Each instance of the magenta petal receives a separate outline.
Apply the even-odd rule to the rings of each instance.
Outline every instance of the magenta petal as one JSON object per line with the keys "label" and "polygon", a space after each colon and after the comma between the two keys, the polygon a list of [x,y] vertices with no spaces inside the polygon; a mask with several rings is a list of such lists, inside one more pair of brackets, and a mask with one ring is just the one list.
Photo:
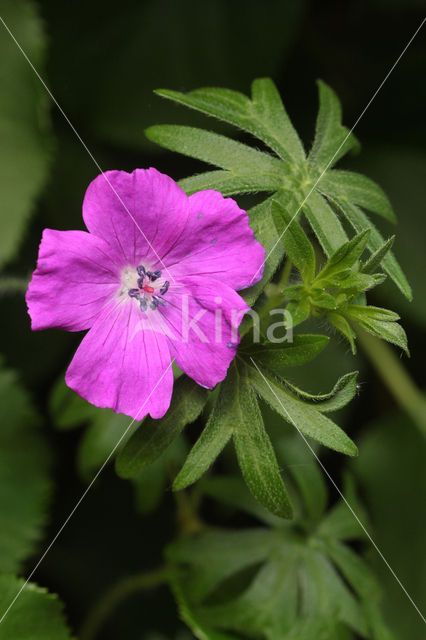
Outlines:
{"label": "magenta petal", "polygon": [[163,318],[169,329],[167,333],[170,343],[171,354],[176,360],[177,365],[200,385],[211,388],[225,378],[228,368],[235,355],[240,339],[237,329],[248,307],[244,300],[231,288],[211,278],[203,277],[187,277],[181,281],[182,289],[176,293],[171,286],[167,304],[161,312]]}
{"label": "magenta petal", "polygon": [[235,289],[239,290],[253,285],[262,277],[265,250],[255,239],[253,231],[249,226],[247,213],[238,207],[237,203],[232,198],[224,198],[219,192],[212,190],[205,190],[189,196],[189,214],[184,233],[180,237],[179,242],[164,258],[172,275],[178,280],[184,275],[210,275],[227,283]]}
{"label": "magenta petal", "polygon": [[96,406],[112,409],[116,412],[126,414],[140,421],[148,412],[154,418],[160,418],[165,414],[170,404],[173,384],[173,377],[169,347],[165,336],[141,325],[141,314],[138,308],[130,301],[116,303],[103,313],[96,321],[81,343],[66,373],[66,383],[70,388]]}
{"label": "magenta petal", "polygon": [[120,285],[120,272],[118,267],[111,259],[109,245],[103,240],[83,231],[60,231],[45,229],[41,241],[37,266],[27,291],[26,298],[33,331],[53,327],[75,331],[88,329],[114,295]]}
{"label": "magenta petal", "polygon": [[151,267],[165,268],[162,262],[165,255],[173,246],[185,226],[188,214],[188,198],[179,186],[169,177],[152,168],[147,170],[137,169],[131,173],[123,171],[108,171],[94,179],[86,191],[83,206],[83,217],[87,227],[90,232],[104,239],[113,246],[116,257],[125,264],[135,266],[143,262]]}

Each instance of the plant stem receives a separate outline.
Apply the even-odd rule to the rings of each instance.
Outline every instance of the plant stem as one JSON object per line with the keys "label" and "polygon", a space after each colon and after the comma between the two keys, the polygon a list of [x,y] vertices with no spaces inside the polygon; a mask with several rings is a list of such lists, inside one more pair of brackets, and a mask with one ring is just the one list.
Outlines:
{"label": "plant stem", "polygon": [[170,575],[170,569],[165,566],[152,571],[138,574],[126,578],[118,582],[105,592],[98,601],[88,615],[82,626],[79,636],[81,640],[94,640],[98,634],[108,618],[123,601],[134,593],[151,589],[167,583]]}
{"label": "plant stem", "polygon": [[204,526],[197,513],[197,509],[200,499],[198,496],[195,502],[186,490],[180,490],[174,492],[176,507],[176,515],[181,534],[185,536],[189,536],[202,530]]}
{"label": "plant stem", "polygon": [[392,349],[387,343],[361,329],[357,329],[357,333],[361,346],[391,393],[398,403],[411,417],[420,430],[426,435],[426,399],[416,385],[401,362]]}

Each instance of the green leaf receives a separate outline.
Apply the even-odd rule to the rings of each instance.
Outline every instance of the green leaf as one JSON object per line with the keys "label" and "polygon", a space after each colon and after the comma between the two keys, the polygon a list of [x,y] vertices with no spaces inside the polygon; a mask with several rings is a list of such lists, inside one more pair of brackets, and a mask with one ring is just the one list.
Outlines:
{"label": "green leaf", "polygon": [[249,379],[254,388],[271,407],[276,411],[288,422],[294,426],[301,432],[328,447],[351,456],[357,455],[357,448],[347,435],[334,423],[311,406],[297,399],[281,384],[266,372],[261,372],[255,367],[249,367]]}
{"label": "green leaf", "polygon": [[0,575],[0,618],[9,607],[16,595],[21,593],[0,624],[0,640],[71,640],[71,636],[66,624],[62,605],[57,596],[52,594],[32,583],[25,584],[25,580],[16,578],[11,575]]}
{"label": "green leaf", "polygon": [[277,451],[281,462],[281,458],[294,480],[301,497],[302,515],[306,514],[310,520],[310,526],[314,526],[323,515],[327,506],[328,496],[327,487],[322,470],[306,445],[296,432],[292,438],[287,437],[281,438],[278,442]]}
{"label": "green leaf", "polygon": [[328,320],[348,341],[351,347],[352,352],[355,356],[356,350],[355,341],[356,335],[348,322],[344,316],[339,313],[335,312],[329,312],[327,315]]}
{"label": "green leaf", "polygon": [[[2,34],[0,40],[0,59],[8,63],[2,65],[0,72],[0,82],[2,89],[0,97],[0,187],[2,210],[0,232],[0,266],[9,260],[15,253],[20,243],[29,217],[34,208],[35,202],[46,181],[51,158],[52,141],[49,119],[49,98],[44,88],[6,29],[1,24]],[[35,2],[3,0],[1,13],[2,17],[34,65],[43,76],[46,47],[45,33]]]}
{"label": "green leaf", "polygon": [[287,159],[291,164],[304,162],[305,158],[305,153],[301,141],[288,116],[276,87],[272,80],[268,78],[261,78],[254,81],[252,85],[252,98],[254,111],[262,121],[263,136],[253,131],[254,135],[262,139],[283,159]]}
{"label": "green leaf", "polygon": [[355,371],[341,376],[330,392],[325,394],[310,394],[296,387],[287,380],[284,380],[285,384],[305,402],[312,404],[317,410],[323,413],[333,412],[343,407],[351,401],[355,395],[357,390],[357,380],[358,372]]}
{"label": "green leaf", "polygon": [[267,525],[277,526],[281,527],[287,525],[288,521],[274,515],[256,500],[241,477],[242,476],[219,475],[206,477],[199,483],[199,489],[202,494],[213,498],[223,504],[234,509],[242,511],[256,518]]}
{"label": "green leaf", "polygon": [[91,420],[89,425],[85,430],[80,443],[77,456],[77,461],[79,472],[84,479],[89,480],[93,475],[105,462],[114,450],[114,457],[118,455],[132,435],[140,426],[141,422],[136,421],[132,423],[128,416],[114,413],[112,410],[96,408],[96,412]]}
{"label": "green leaf", "polygon": [[64,375],[61,375],[55,384],[49,397],[49,411],[55,428],[62,430],[66,430],[75,428],[94,418],[98,415],[99,409],[84,399],[79,396],[65,384]]}
{"label": "green leaf", "polygon": [[333,541],[327,540],[325,544],[327,553],[342,573],[350,585],[359,596],[360,598],[369,600],[373,599],[379,601],[380,591],[378,585],[371,572],[365,563],[352,549],[338,541],[334,540]]}
{"label": "green leaf", "polygon": [[382,216],[392,222],[396,222],[396,218],[388,198],[382,189],[372,180],[360,174],[348,171],[336,170],[330,170],[322,177],[318,187],[321,192],[328,196],[346,199],[353,204],[358,205]]}
{"label": "green leaf", "polygon": [[198,191],[208,189],[214,189],[220,191],[223,196],[231,196],[239,194],[268,191],[275,191],[276,187],[276,179],[270,176],[259,173],[252,175],[236,176],[231,171],[221,170],[216,171],[211,171],[199,174],[180,180],[178,184],[189,196]]}
{"label": "green leaf", "polygon": [[404,350],[408,356],[410,355],[407,342],[407,337],[405,331],[398,323],[379,320],[370,317],[356,320],[368,332],[397,346]]}
{"label": "green leaf", "polygon": [[329,256],[348,240],[347,236],[342,226],[338,217],[321,194],[312,191],[306,200],[303,205],[303,210],[326,255]]}
{"label": "green leaf", "polygon": [[391,248],[395,240],[395,236],[391,236],[388,240],[381,245],[377,250],[373,252],[369,259],[363,264],[361,270],[365,273],[374,273],[380,265],[384,258]]}
{"label": "green leaf", "polygon": [[309,318],[311,309],[310,310],[310,306],[309,299],[306,297],[299,301],[291,301],[287,304],[286,308],[287,314],[292,318],[286,324],[286,328],[291,328],[295,327],[303,322]]}
{"label": "green leaf", "polygon": [[323,170],[333,165],[344,155],[350,150],[354,148],[358,148],[359,144],[354,135],[345,127],[341,123],[342,114],[339,100],[333,90],[320,80],[317,81],[319,92],[319,110],[316,125],[315,137],[312,149],[309,155],[309,163],[318,169]]}
{"label": "green leaf", "polygon": [[240,406],[234,401],[239,391],[238,387],[239,381],[235,365],[231,365],[226,378],[221,384],[217,400],[208,421],[199,438],[190,452],[181,470],[175,479],[173,485],[173,490],[180,490],[195,482],[211,465],[224,448],[231,437],[234,429],[240,420]]}
{"label": "green leaf", "polygon": [[166,551],[167,559],[173,562],[189,566],[194,565],[196,570],[190,571],[185,584],[186,590],[190,598],[199,602],[209,596],[216,586],[234,573],[257,564],[266,559],[277,542],[276,534],[265,528],[254,528],[231,532],[219,531],[204,532],[192,539],[181,539],[171,544]]}
{"label": "green leaf", "polygon": [[291,208],[284,208],[283,204],[275,198],[272,202],[272,216],[279,236],[289,258],[294,264],[300,272],[304,282],[309,283],[315,278],[315,256],[313,248],[307,237],[293,213],[297,208],[293,200]]}
{"label": "green leaf", "polygon": [[152,512],[159,506],[162,499],[167,494],[166,490],[170,485],[170,477],[183,462],[188,452],[189,448],[185,439],[182,434],[176,438],[160,457],[147,467],[144,468],[132,481],[134,492],[134,498],[136,510],[140,513],[144,514],[148,514]]}
{"label": "green leaf", "polygon": [[284,186],[285,175],[283,163],[272,156],[224,136],[205,130],[191,127],[172,125],[157,125],[147,129],[146,134],[149,139],[170,150],[178,152],[230,171],[238,177],[251,176],[255,179],[258,174],[270,176],[271,184],[276,184],[275,189]]}
{"label": "green leaf", "polygon": [[371,276],[363,273],[358,272],[354,272],[349,275],[341,281],[339,286],[342,291],[346,290],[351,291],[358,293],[369,290],[369,289],[373,288],[382,282],[387,277],[383,274],[379,274]]}
{"label": "green leaf", "polygon": [[[347,502],[347,504],[342,500],[335,504],[322,521],[317,529],[317,534],[321,539],[342,541],[353,540],[367,540],[368,538],[364,530],[355,517],[354,512],[366,529],[369,530],[370,526],[366,512],[359,499],[354,481],[352,475],[346,472],[343,479],[343,494]],[[347,506],[350,505],[351,509]]]}
{"label": "green leaf", "polygon": [[324,335],[319,335],[304,334],[294,336],[292,342],[286,343],[273,343],[265,342],[251,348],[249,352],[260,366],[264,366],[273,371],[280,371],[282,368],[302,365],[311,360],[323,350],[327,345],[329,341],[329,337]]}
{"label": "green leaf", "polygon": [[185,94],[176,91],[162,90],[155,91],[160,95],[173,100],[181,104],[218,118],[252,134],[263,141],[282,158],[291,161],[303,161],[305,157],[301,142],[289,119],[273,81],[268,78],[254,80],[252,87],[252,102],[241,93],[225,89],[211,88],[198,89]]}
{"label": "green leaf", "polygon": [[[337,198],[332,199],[358,233],[370,228],[370,235],[367,245],[371,252],[375,252],[383,246],[384,240],[380,233],[372,224],[365,213],[357,206]],[[388,251],[382,260],[381,265],[389,276],[405,296],[411,301],[412,295],[411,288],[402,270],[391,251]]]}
{"label": "green leaf", "polygon": [[333,310],[337,308],[337,302],[336,298],[332,295],[324,291],[316,291],[313,289],[310,296],[311,303],[316,307],[324,309],[329,309]]}
{"label": "green leaf", "polygon": [[365,319],[369,319],[390,322],[399,320],[399,315],[396,313],[387,309],[366,305],[361,305],[349,304],[344,307],[344,314],[351,319],[359,322]]}
{"label": "green leaf", "polygon": [[[17,381],[15,374],[2,368],[0,372],[0,403],[5,416],[0,431],[0,572],[18,572],[24,560],[34,553],[44,530],[47,507],[50,496],[50,455],[40,429],[40,418],[32,406],[27,394]],[[0,624],[0,635],[3,628]]]}
{"label": "green leaf", "polygon": [[284,296],[294,300],[299,301],[306,296],[307,291],[305,286],[301,284],[291,285],[284,288],[282,292]]}
{"label": "green leaf", "polygon": [[244,372],[240,377],[237,394],[234,401],[235,405],[234,412],[239,421],[234,428],[234,442],[238,460],[244,478],[251,492],[258,501],[274,514],[284,518],[289,518],[292,514],[291,505],[279,469],[273,448],[265,429],[256,397],[248,381]]}
{"label": "green leaf", "polygon": [[264,247],[266,260],[263,266],[263,274],[261,280],[254,285],[244,290],[240,293],[249,306],[253,305],[255,301],[274,274],[282,259],[284,254],[284,248],[281,242],[273,221],[271,210],[271,198],[268,199],[248,211],[250,225],[258,242]]}
{"label": "green leaf", "polygon": [[163,418],[156,420],[148,417],[128,441],[116,460],[116,469],[119,476],[126,478],[136,476],[147,466],[156,460],[179,434],[187,424],[193,422],[199,415],[203,409],[208,397],[208,392],[187,377],[182,377],[175,383],[172,400],[169,410]]}
{"label": "green leaf", "polygon": [[327,263],[318,275],[316,281],[320,282],[342,271],[352,267],[362,254],[368,242],[369,230],[366,230],[359,234],[339,247],[330,257]]}

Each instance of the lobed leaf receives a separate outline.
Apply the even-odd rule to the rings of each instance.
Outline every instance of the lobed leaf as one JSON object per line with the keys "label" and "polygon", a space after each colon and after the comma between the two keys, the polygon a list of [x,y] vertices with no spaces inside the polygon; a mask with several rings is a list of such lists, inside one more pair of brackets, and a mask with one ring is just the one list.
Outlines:
{"label": "lobed leaf", "polygon": [[230,171],[239,176],[251,176],[254,180],[260,174],[270,177],[271,181],[275,181],[276,189],[285,185],[285,173],[283,169],[284,165],[280,160],[268,154],[216,133],[192,127],[169,125],[156,125],[147,129],[146,134],[148,138],[166,148],[203,161]]}
{"label": "lobed leaf", "polygon": [[[1,92],[0,99],[0,187],[2,214],[0,220],[0,262],[1,266],[13,257],[22,239],[26,224],[34,208],[35,202],[46,182],[52,155],[52,137],[49,119],[50,100],[44,88],[6,29],[1,24],[2,34],[0,40],[0,59],[8,62],[2,64],[0,71]],[[37,4],[27,1],[2,0],[1,15],[37,69],[43,74],[46,49],[46,36],[43,22],[40,18]]]}
{"label": "lobed leaf", "polygon": [[311,406],[297,399],[281,384],[272,376],[266,372],[261,372],[255,366],[248,368],[250,381],[257,393],[276,411],[288,422],[305,435],[310,437],[330,448],[345,454],[353,456],[357,454],[357,448],[347,435],[334,423]]}
{"label": "lobed leaf", "polygon": [[[370,234],[367,246],[374,253],[383,246],[384,240],[378,230],[373,226],[365,213],[357,206],[337,198],[332,199],[358,233],[370,228]],[[381,263],[382,266],[386,272],[405,296],[411,301],[412,295],[411,288],[402,270],[391,251],[387,251]]]}
{"label": "lobed leaf", "polygon": [[[329,276],[334,276],[340,272],[351,268],[359,258],[363,252],[367,244],[370,231],[367,229],[350,240],[341,245],[330,257],[325,266],[318,275],[316,281],[326,281]],[[350,274],[342,281],[342,284],[352,275]]]}
{"label": "lobed leaf", "polygon": [[355,395],[357,390],[357,380],[358,372],[355,371],[340,377],[330,392],[325,394],[310,394],[296,387],[286,379],[284,383],[306,403],[311,404],[319,411],[323,413],[333,412],[343,407],[351,401]]}
{"label": "lobed leaf", "polygon": [[275,191],[276,187],[276,178],[269,175],[258,174],[252,175],[237,176],[232,171],[222,170],[217,171],[211,171],[199,174],[180,180],[178,184],[189,196],[198,191],[208,189],[214,189],[220,191],[224,197],[239,194],[267,191],[265,192]]}
{"label": "lobed leaf", "polygon": [[319,241],[326,255],[329,256],[348,240],[347,236],[338,217],[327,202],[319,192],[312,191],[309,196],[303,204],[303,211],[308,221]]}
{"label": "lobed leaf", "polygon": [[311,360],[323,350],[327,345],[330,337],[323,335],[302,334],[294,336],[292,342],[274,343],[265,342],[252,347],[249,352],[260,366],[264,366],[270,370],[279,372],[282,368],[302,365]]}
{"label": "lobed leaf", "polygon": [[0,368],[0,403],[5,416],[0,431],[0,571],[11,573],[18,572],[21,568],[24,560],[34,553],[43,533],[47,514],[47,509],[51,491],[50,472],[50,453],[40,428],[40,418],[31,403],[25,391],[18,382],[13,372]]}
{"label": "lobed leaf", "polygon": [[197,441],[191,450],[182,468],[173,483],[173,490],[183,489],[196,481],[211,465],[226,445],[231,437],[236,426],[240,420],[240,408],[235,399],[239,392],[239,380],[235,365],[231,365],[226,378],[221,384],[218,397],[205,427]]}
{"label": "lobed leaf", "polygon": [[391,237],[373,252],[370,257],[362,266],[362,271],[365,273],[373,273],[381,264],[386,255],[391,248],[395,240],[395,236],[391,236]]}
{"label": "lobed leaf", "polygon": [[346,199],[353,204],[360,206],[379,215],[392,222],[396,222],[396,218],[388,198],[384,192],[374,181],[363,175],[348,171],[336,170],[330,170],[322,177],[318,187],[321,192],[328,196]]}
{"label": "lobed leaf", "polygon": [[283,159],[289,162],[302,162],[305,158],[303,147],[298,136],[289,119],[277,90],[272,80],[268,78],[262,78],[254,81],[252,85],[252,100],[238,92],[226,89],[214,88],[201,88],[185,94],[180,92],[167,90],[157,90],[156,93],[164,97],[222,120],[250,133],[264,142]]}
{"label": "lobed leaf", "polygon": [[319,91],[319,108],[316,126],[315,137],[313,145],[308,157],[310,165],[322,170],[332,166],[344,155],[352,149],[358,148],[359,144],[356,138],[346,127],[341,124],[341,120],[342,116],[340,102],[333,90],[320,79],[317,83]]}
{"label": "lobed leaf", "polygon": [[21,593],[0,624],[0,640],[71,640],[71,635],[67,627],[63,612],[63,607],[57,596],[52,594],[32,583],[28,583],[9,574],[0,576],[0,619],[19,591]]}
{"label": "lobed leaf", "polygon": [[238,393],[235,398],[235,406],[234,411],[238,418],[238,422],[234,428],[233,437],[238,461],[244,478],[251,492],[258,501],[270,511],[276,515],[285,518],[291,517],[292,510],[285,486],[281,477],[273,447],[264,427],[263,421],[255,393],[251,387],[244,371],[239,377]]}
{"label": "lobed leaf", "polygon": [[207,391],[187,377],[181,377],[175,382],[173,395],[170,407],[166,414],[163,418],[155,420],[150,417],[146,418],[140,427],[132,436],[126,444],[116,460],[116,469],[119,476],[127,478],[136,476],[147,466],[156,460],[179,434],[187,424],[192,422],[198,417],[207,401],[208,395]]}
{"label": "lobed leaf", "polygon": [[303,281],[309,283],[315,278],[315,254],[312,246],[293,212],[297,209],[292,200],[293,207],[285,208],[279,200],[273,198],[272,203],[272,216],[281,241],[285,248],[288,257],[301,273]]}
{"label": "lobed leaf", "polygon": [[[265,259],[263,274],[261,280],[254,285],[244,290],[240,293],[249,306],[253,305],[265,286],[271,279],[282,260],[284,253],[284,248],[281,242],[273,221],[271,209],[271,198],[268,199],[248,211],[250,225],[258,241],[265,249]],[[287,196],[282,194],[283,198]]]}

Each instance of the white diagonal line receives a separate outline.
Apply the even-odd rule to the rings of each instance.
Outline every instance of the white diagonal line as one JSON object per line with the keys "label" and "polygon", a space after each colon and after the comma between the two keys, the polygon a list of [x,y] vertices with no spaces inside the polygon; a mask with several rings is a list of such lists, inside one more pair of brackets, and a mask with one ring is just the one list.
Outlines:
{"label": "white diagonal line", "polygon": [[368,538],[371,543],[406,596],[425,624],[426,619],[401,581],[364,525],[328,471],[325,466],[316,453],[305,436],[300,430],[286,408],[281,401],[253,358],[250,356],[251,361],[288,417],[292,425],[296,428],[298,432],[335,489],[348,508],[355,519]]}
{"label": "white diagonal line", "polygon": [[262,265],[258,269],[250,281],[250,285],[261,270],[272,253],[310,196],[330,166],[336,156],[356,127],[366,112],[401,59],[421,29],[426,20],[426,18],[424,18],[399,55],[370,99],[367,104],[342,142],[335,152],[307,195],[299,206],[289,222],[266,256]]}
{"label": "white diagonal line", "polygon": [[106,459],[69,514],[54,537],[49,544],[17,593],[5,611],[0,618],[0,624],[1,624],[38,568],[53,546],[75,513],[102,472],[113,456],[120,444],[123,440],[152,395],[166,374],[173,365],[174,359],[172,359],[170,363],[164,371],[138,411],[135,418],[133,418],[119,439]]}
{"label": "white diagonal line", "polygon": [[153,252],[172,281],[176,282],[168,270],[161,258],[151,244],[136,220],[108,178],[98,162],[82,138],[61,106],[56,99],[44,80],[31,61],[26,53],[9,28],[2,17],[0,15],[0,20],[6,30],[39,80],[50,97],[74,133],[89,156],[123,207],[150,248]]}

